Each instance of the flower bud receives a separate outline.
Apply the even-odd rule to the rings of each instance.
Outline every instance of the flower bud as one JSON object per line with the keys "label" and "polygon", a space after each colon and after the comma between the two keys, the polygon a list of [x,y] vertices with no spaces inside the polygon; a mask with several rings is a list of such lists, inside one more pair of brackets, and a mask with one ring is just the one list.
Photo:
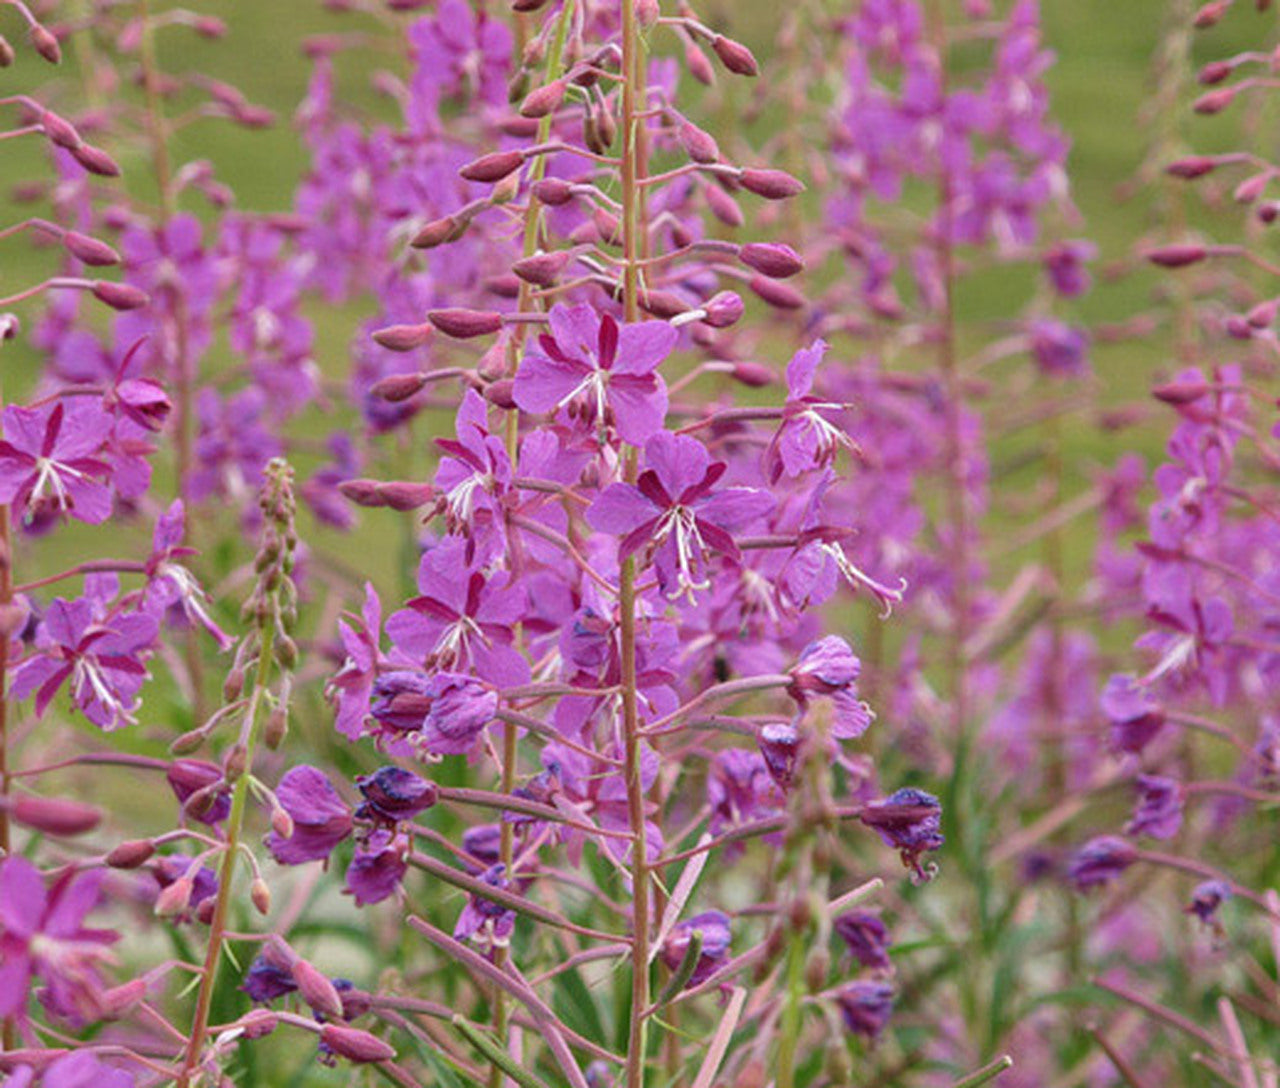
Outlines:
{"label": "flower bud", "polygon": [[1203,245],[1193,244],[1173,244],[1148,251],[1146,257],[1151,263],[1168,268],[1179,268],[1203,261],[1207,255],[1207,250]]}
{"label": "flower bud", "polygon": [[773,169],[756,169],[749,168],[742,170],[738,180],[744,189],[766,199],[779,200],[791,198],[805,191],[805,186],[801,181],[784,171]]}
{"label": "flower bud", "polygon": [[1233,192],[1233,197],[1237,203],[1250,204],[1256,201],[1262,194],[1272,178],[1271,172],[1263,172],[1251,176],[1240,183]]}
{"label": "flower bud", "polygon": [[66,231],[62,238],[63,245],[73,256],[90,266],[99,267],[118,264],[121,259],[118,253],[108,244],[76,231]]}
{"label": "flower bud", "polygon": [[1208,156],[1189,156],[1170,163],[1166,168],[1166,173],[1171,176],[1186,180],[1192,180],[1212,172],[1218,165],[1217,160]]}
{"label": "flower bud", "polygon": [[353,479],[341,482],[338,486],[339,492],[350,501],[360,506],[372,508],[383,507],[387,504],[379,492],[379,482],[367,479]]}
{"label": "flower bud", "polygon": [[9,814],[14,821],[33,830],[54,836],[67,837],[87,833],[98,826],[102,818],[101,810],[88,804],[63,798],[47,798],[25,795],[20,795],[9,802]]}
{"label": "flower bud", "polygon": [[1197,29],[1205,29],[1213,26],[1220,20],[1231,4],[1232,0],[1211,0],[1198,10],[1193,19],[1193,26]]}
{"label": "flower bud", "polygon": [[234,665],[229,671],[223,683],[223,696],[225,702],[233,702],[242,695],[246,680],[245,669],[238,665]]}
{"label": "flower bud", "polygon": [[783,279],[794,275],[804,269],[804,261],[791,247],[780,243],[749,243],[742,246],[738,255],[741,262],[756,271],[772,279]]}
{"label": "flower bud", "polygon": [[156,916],[163,918],[175,917],[183,913],[188,908],[193,889],[193,882],[190,877],[184,876],[179,878],[162,890],[157,898],[154,909]]}
{"label": "flower bud", "polygon": [[484,395],[489,402],[504,410],[513,410],[517,407],[514,397],[514,379],[504,378],[492,383],[485,388]]}
{"label": "flower bud", "polygon": [[40,115],[39,121],[47,138],[53,143],[68,150],[73,150],[80,146],[83,142],[77,130],[70,122],[49,110],[44,110]]}
{"label": "flower bud", "polygon": [[636,0],[635,9],[637,21],[641,28],[647,30],[656,24],[660,16],[660,7],[659,0]]}
{"label": "flower bud", "polygon": [[99,1011],[103,1019],[109,1021],[122,1019],[130,1014],[146,997],[147,984],[145,979],[137,978],[105,991],[99,997]]}
{"label": "flower bud", "polygon": [[1203,85],[1215,85],[1228,78],[1233,70],[1233,66],[1229,62],[1220,60],[1207,63],[1200,70],[1198,74],[1198,81]]}
{"label": "flower bud", "polygon": [[464,234],[469,226],[469,219],[451,216],[446,216],[428,223],[419,230],[410,243],[413,248],[430,249],[456,240]]}
{"label": "flower bud", "polygon": [[31,616],[30,607],[25,598],[17,598],[8,602],[0,603],[0,638],[11,639],[19,635],[28,622]]}
{"label": "flower bud", "polygon": [[271,904],[271,891],[263,879],[259,877],[254,879],[251,885],[250,894],[251,901],[258,913],[264,916],[269,915]]}
{"label": "flower bud", "polygon": [[734,364],[732,376],[736,381],[751,388],[761,388],[773,384],[777,379],[776,374],[768,367],[762,363],[750,361],[742,361]]}
{"label": "flower bud", "polygon": [[547,0],[512,0],[512,11],[519,13],[525,13],[536,12],[546,5]]}
{"label": "flower bud", "polygon": [[756,275],[750,280],[748,285],[755,294],[768,304],[778,309],[791,310],[802,309],[806,304],[804,297],[793,288],[760,275]]}
{"label": "flower bud", "polygon": [[0,34],[0,68],[8,68],[15,62],[16,55],[11,44]]}
{"label": "flower bud", "polygon": [[61,62],[61,49],[57,38],[45,26],[38,24],[33,24],[30,29],[30,41],[38,53],[48,62],[56,65]]}
{"label": "flower bud", "polygon": [[566,84],[565,79],[558,79],[536,89],[526,96],[519,112],[523,118],[541,118],[552,114],[559,109],[564,99]]}
{"label": "flower bud", "polygon": [[485,155],[462,167],[458,174],[465,180],[483,183],[493,183],[501,180],[520,168],[525,158],[520,151],[510,150],[497,152]]}
{"label": "flower bud", "polygon": [[711,46],[725,68],[736,74],[749,77],[756,77],[759,73],[759,67],[752,53],[745,45],[718,34],[711,42]]}
{"label": "flower bud", "polygon": [[723,328],[731,326],[741,319],[745,309],[742,299],[735,291],[720,291],[706,302],[703,307],[705,313],[704,322],[713,328]]}
{"label": "flower bud", "polygon": [[481,311],[462,308],[447,308],[430,311],[427,316],[432,325],[448,336],[458,339],[467,339],[491,334],[500,330],[503,322],[501,313],[493,311]]}
{"label": "flower bud", "polygon": [[270,820],[272,829],[281,839],[287,839],[293,836],[295,829],[295,823],[289,812],[282,807],[277,807],[272,810]]}
{"label": "flower bud", "polygon": [[244,1032],[244,1038],[252,1040],[262,1038],[272,1033],[279,1023],[278,1016],[266,1009],[253,1009],[241,1019],[240,1024]]}
{"label": "flower bud", "polygon": [[196,33],[200,36],[207,39],[218,39],[224,37],[227,32],[227,26],[223,20],[213,16],[198,16],[192,25]]}
{"label": "flower bud", "polygon": [[282,705],[273,708],[264,724],[263,741],[266,747],[272,751],[278,750],[286,737],[288,730],[288,716],[286,707]]}
{"label": "flower bud", "polygon": [[107,854],[105,860],[109,867],[128,870],[140,867],[155,854],[155,847],[152,841],[148,839],[139,839],[120,843]]}
{"label": "flower bud", "polygon": [[745,220],[742,212],[735,199],[717,184],[709,184],[704,190],[708,206],[713,214],[722,222],[731,227],[741,227]]}
{"label": "flower bud", "polygon": [[370,391],[371,395],[393,403],[399,403],[409,399],[427,385],[427,375],[421,373],[391,375],[381,379],[372,386]]}
{"label": "flower bud", "polygon": [[1161,402],[1176,406],[1191,403],[1208,393],[1212,387],[1202,378],[1194,379],[1179,379],[1155,386],[1152,390],[1152,395]]}
{"label": "flower bud", "polygon": [[72,155],[85,170],[96,175],[106,177],[116,177],[120,176],[121,171],[119,166],[111,156],[101,149],[87,144],[82,144],[70,150]]}
{"label": "flower bud", "polygon": [[557,251],[548,253],[539,253],[516,261],[512,268],[515,275],[526,282],[539,287],[548,287],[554,285],[573,254],[567,251]]}
{"label": "flower bud", "polygon": [[690,41],[685,46],[685,60],[686,66],[695,80],[706,86],[712,86],[715,80],[714,71],[707,57],[697,45]]}
{"label": "flower bud", "polygon": [[677,130],[677,138],[691,160],[696,163],[709,164],[718,162],[720,158],[720,148],[712,135],[689,121],[685,120],[681,122]]}
{"label": "flower bud", "polygon": [[433,485],[398,481],[389,481],[377,484],[377,493],[380,500],[379,504],[400,512],[405,512],[417,509],[433,501],[437,495]]}
{"label": "flower bud", "polygon": [[149,296],[138,288],[128,284],[105,281],[94,281],[92,291],[95,298],[116,310],[121,311],[133,310],[147,306],[150,301]]}
{"label": "flower bud", "polygon": [[384,327],[373,332],[372,337],[377,344],[386,349],[397,352],[405,352],[413,350],[427,343],[434,332],[429,324],[424,323],[417,325],[400,324]]}
{"label": "flower bud", "polygon": [[1237,88],[1233,87],[1225,87],[1205,93],[1193,103],[1193,110],[1199,114],[1208,115],[1213,115],[1222,111],[1231,104],[1235,96]]}
{"label": "flower bud", "polygon": [[568,182],[558,178],[546,178],[538,181],[533,187],[533,195],[544,205],[556,207],[566,204],[573,199],[572,185]]}
{"label": "flower bud", "polygon": [[662,319],[672,319],[692,308],[678,296],[671,292],[659,290],[640,291],[639,305],[645,312]]}
{"label": "flower bud", "polygon": [[372,1063],[392,1060],[396,1054],[395,1050],[382,1040],[367,1031],[338,1024],[326,1023],[321,1030],[320,1036],[322,1044],[335,1054],[357,1063]]}

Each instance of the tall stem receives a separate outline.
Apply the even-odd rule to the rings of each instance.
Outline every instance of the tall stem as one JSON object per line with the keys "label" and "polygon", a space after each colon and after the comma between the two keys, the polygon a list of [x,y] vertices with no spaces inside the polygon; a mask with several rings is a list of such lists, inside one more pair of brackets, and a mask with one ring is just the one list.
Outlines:
{"label": "tall stem", "polygon": [[[633,556],[622,564],[619,599],[620,619],[621,691],[624,737],[624,769],[632,843],[633,920],[631,1005],[626,1070],[626,1088],[644,1088],[647,1019],[644,1014],[650,1003],[650,874],[648,866],[639,727],[636,646],[636,564]],[[637,183],[643,175],[642,121],[637,117],[643,70],[643,48],[640,40],[634,0],[622,0],[622,135],[621,188],[624,254],[624,306],[626,322],[639,321],[639,263],[643,258],[641,194]],[[639,463],[634,448],[626,454],[626,475],[634,481]]]}

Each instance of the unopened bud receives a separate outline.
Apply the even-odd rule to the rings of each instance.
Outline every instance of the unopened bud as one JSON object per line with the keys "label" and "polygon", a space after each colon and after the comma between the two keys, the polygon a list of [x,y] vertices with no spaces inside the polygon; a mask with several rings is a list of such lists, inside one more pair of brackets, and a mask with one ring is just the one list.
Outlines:
{"label": "unopened bud", "polygon": [[1193,180],[1212,172],[1218,165],[1217,160],[1208,156],[1189,156],[1170,163],[1166,168],[1166,173],[1171,176],[1186,180]]}
{"label": "unopened bud", "polygon": [[690,40],[685,46],[685,64],[694,79],[706,86],[714,85],[715,78],[714,71],[709,60],[699,47]]}
{"label": "unopened bud", "polygon": [[68,150],[72,150],[80,146],[83,142],[77,130],[70,122],[51,111],[45,110],[40,115],[40,123],[47,138],[53,143]]}
{"label": "unopened bud", "polygon": [[7,39],[0,35],[0,68],[8,68],[14,63],[16,56],[14,49]]}
{"label": "unopened bud", "polygon": [[753,292],[764,301],[777,309],[794,310],[803,308],[806,304],[804,296],[793,288],[789,286],[760,275],[752,276],[748,285]]}
{"label": "unopened bud", "polygon": [[145,292],[132,285],[107,281],[95,281],[91,290],[94,297],[114,309],[121,311],[134,310],[148,305],[150,298]]}
{"label": "unopened bud", "polygon": [[517,407],[514,397],[514,379],[505,378],[494,382],[484,388],[484,396],[489,402],[504,410],[511,411]]}
{"label": "unopened bud", "polygon": [[237,665],[230,669],[224,681],[223,688],[223,694],[225,702],[232,702],[239,698],[243,693],[246,681],[245,669]]}
{"label": "unopened bud", "polygon": [[1193,26],[1198,29],[1204,29],[1214,26],[1222,17],[1229,7],[1232,0],[1211,0],[1198,10],[1193,19]]}
{"label": "unopened bud", "polygon": [[127,841],[119,844],[106,855],[105,862],[109,867],[126,870],[138,868],[154,855],[156,849],[153,842],[148,839],[140,839]]}
{"label": "unopened bud", "polygon": [[726,68],[736,74],[749,77],[756,77],[759,73],[759,67],[751,51],[745,45],[718,34],[711,42],[711,47]]}
{"label": "unopened bud", "polygon": [[109,1021],[122,1019],[131,1013],[146,997],[147,984],[145,979],[137,978],[107,990],[100,995],[99,1001],[102,1018]]}
{"label": "unopened bud", "polygon": [[108,153],[99,148],[86,144],[82,144],[70,150],[72,155],[85,170],[93,174],[104,177],[118,177],[121,173],[120,167]]}
{"label": "unopened bud", "polygon": [[285,739],[288,731],[288,718],[287,709],[283,706],[277,706],[271,712],[264,723],[263,740],[268,749],[274,751],[278,750]]}
{"label": "unopened bud", "polygon": [[710,164],[718,162],[720,158],[720,150],[713,136],[687,120],[681,123],[677,130],[677,138],[691,160],[697,163]]}
{"label": "unopened bud", "polygon": [[564,97],[566,85],[565,80],[559,79],[534,90],[526,97],[520,108],[521,115],[526,118],[540,118],[550,115],[560,108]]}
{"label": "unopened bud", "polygon": [[704,322],[713,328],[723,328],[731,326],[741,319],[745,306],[740,296],[733,291],[720,291],[705,303],[703,308],[705,313]]}
{"label": "unopened bud", "polygon": [[1152,395],[1157,399],[1165,403],[1177,406],[1191,403],[1210,392],[1210,385],[1200,377],[1195,379],[1179,379],[1156,386],[1152,389]]}
{"label": "unopened bud", "polygon": [[430,311],[427,316],[432,325],[445,334],[456,339],[466,339],[495,333],[501,329],[503,322],[501,313],[492,311],[482,311],[460,308],[448,308]]}
{"label": "unopened bud", "polygon": [[738,255],[741,262],[759,273],[774,279],[783,279],[794,275],[804,269],[804,261],[791,247],[780,243],[749,243],[742,246]]}
{"label": "unopened bud", "polygon": [[1156,248],[1147,252],[1146,256],[1151,263],[1168,268],[1178,268],[1187,266],[1204,260],[1208,253],[1204,246],[1196,244],[1175,244]]}
{"label": "unopened bud", "polygon": [[571,257],[569,251],[558,251],[549,253],[539,253],[516,261],[511,270],[521,279],[536,286],[547,287],[554,285]]}
{"label": "unopened bud", "polygon": [[291,973],[302,997],[317,1013],[332,1019],[341,1019],[343,1010],[340,997],[331,980],[306,960],[298,959],[292,964]]}
{"label": "unopened bud", "polygon": [[1213,115],[1220,112],[1230,105],[1236,95],[1236,87],[1226,87],[1208,92],[1197,99],[1193,104],[1193,111],[1205,115]]}
{"label": "unopened bud", "polygon": [[517,299],[521,290],[519,278],[510,272],[489,277],[483,282],[484,289],[490,294],[496,297],[510,299]]}
{"label": "unopened bud", "polygon": [[811,952],[805,965],[805,978],[809,991],[813,993],[819,992],[824,988],[829,970],[830,962],[829,954],[825,948],[819,947]]}
{"label": "unopened bud", "polygon": [[174,917],[183,913],[188,908],[193,889],[193,882],[189,877],[183,876],[176,880],[161,891],[156,900],[154,911],[156,916],[164,918]]}
{"label": "unopened bud", "polygon": [[26,827],[50,835],[65,837],[87,833],[98,826],[102,818],[102,812],[92,805],[63,798],[50,798],[22,795],[10,800],[9,813],[13,820]]}
{"label": "unopened bud", "polygon": [[768,367],[762,363],[750,361],[742,361],[734,364],[732,375],[735,380],[751,388],[761,388],[773,384],[777,379],[776,374]]}
{"label": "unopened bud", "polygon": [[1207,63],[1200,70],[1198,74],[1198,81],[1203,85],[1215,85],[1228,78],[1233,70],[1232,66],[1229,62],[1220,60]]}
{"label": "unopened bud", "polygon": [[1250,204],[1256,201],[1262,194],[1273,177],[1269,172],[1263,172],[1247,178],[1238,185],[1232,194],[1235,201],[1242,204]]}
{"label": "unopened bud", "polygon": [[243,776],[247,769],[248,754],[246,746],[241,742],[237,742],[228,752],[223,762],[223,774],[225,782],[229,784],[235,782]]}
{"label": "unopened bud", "polygon": [[382,347],[395,352],[407,352],[422,346],[428,342],[433,334],[433,328],[428,324],[424,323],[417,325],[404,324],[388,326],[375,331],[372,335],[373,340]]}
{"label": "unopened bud", "polygon": [[339,492],[346,498],[357,505],[370,508],[377,508],[387,505],[379,491],[379,481],[367,479],[353,479],[341,482],[338,486]]}
{"label": "unopened bud", "polygon": [[784,171],[773,169],[758,169],[748,168],[741,171],[738,180],[744,189],[766,199],[775,200],[788,199],[805,191],[805,185],[798,179]]}
{"label": "unopened bud", "polygon": [[272,1033],[279,1023],[278,1016],[266,1009],[254,1009],[241,1018],[240,1025],[244,1033],[244,1038],[252,1040],[262,1038]]}
{"label": "unopened bud", "polygon": [[458,174],[465,180],[483,183],[493,183],[501,180],[520,168],[524,161],[523,153],[514,150],[496,152],[485,155],[462,167]]}
{"label": "unopened bud", "polygon": [[637,21],[640,27],[647,30],[656,24],[660,16],[660,7],[659,0],[636,0],[635,9]]}
{"label": "unopened bud", "polygon": [[271,891],[263,879],[259,877],[254,879],[251,885],[250,894],[251,901],[258,913],[264,916],[269,915],[271,904]]}
{"label": "unopened bud", "polygon": [[293,836],[295,828],[294,821],[288,811],[281,807],[277,807],[272,810],[270,820],[272,830],[282,839],[288,839]]}
{"label": "unopened bud", "polygon": [[61,63],[61,49],[56,36],[41,24],[33,24],[30,30],[30,39],[33,46],[40,55],[48,62],[55,65]]}
{"label": "unopened bud", "polygon": [[745,220],[741,209],[734,198],[722,189],[719,185],[711,184],[704,189],[708,205],[713,215],[729,227],[741,227]]}
{"label": "unopened bud", "polygon": [[437,495],[433,485],[398,481],[389,481],[377,484],[377,492],[380,500],[379,504],[400,512],[405,512],[417,509],[433,501]]}
{"label": "unopened bud", "polygon": [[573,199],[572,185],[568,182],[558,178],[545,178],[537,182],[533,187],[533,195],[542,203],[548,206],[561,206]]}
{"label": "unopened bud", "polygon": [[398,403],[408,400],[419,392],[427,383],[427,375],[421,373],[391,375],[381,379],[372,386],[370,391],[371,395],[392,403]]}
{"label": "unopened bud", "polygon": [[447,216],[430,222],[419,230],[410,243],[412,247],[420,249],[430,249],[455,240],[465,233],[469,225],[469,219]]}
{"label": "unopened bud", "polygon": [[100,267],[118,264],[122,258],[109,244],[76,231],[66,231],[62,238],[63,245],[73,256],[90,266]]}
{"label": "unopened bud", "polygon": [[396,1052],[390,1045],[367,1031],[338,1024],[326,1023],[321,1030],[320,1038],[322,1043],[335,1054],[357,1063],[373,1063],[391,1060],[396,1056]]}

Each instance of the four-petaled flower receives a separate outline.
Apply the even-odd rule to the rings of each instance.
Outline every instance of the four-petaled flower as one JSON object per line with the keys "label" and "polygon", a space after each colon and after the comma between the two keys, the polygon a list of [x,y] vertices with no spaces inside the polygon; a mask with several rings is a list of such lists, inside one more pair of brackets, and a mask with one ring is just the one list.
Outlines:
{"label": "four-petaled flower", "polygon": [[710,586],[706,552],[714,551],[737,563],[742,557],[731,533],[770,513],[775,501],[767,492],[747,487],[715,488],[728,466],[723,462],[712,463],[705,447],[695,439],[661,431],[645,444],[645,468],[635,484],[613,483],[595,500],[585,516],[595,530],[622,536],[618,559],[625,560],[650,544],[653,549],[653,560],[661,591],[673,599]]}
{"label": "four-petaled flower", "polygon": [[588,305],[558,305],[550,311],[550,333],[539,336],[540,350],[527,350],[516,375],[513,395],[520,408],[533,413],[552,413],[565,406],[581,407],[586,419],[600,425],[612,423],[623,440],[638,447],[662,430],[668,406],[667,388],[655,371],[674,348],[679,333],[667,322],[655,321],[619,325],[609,314],[602,315]]}

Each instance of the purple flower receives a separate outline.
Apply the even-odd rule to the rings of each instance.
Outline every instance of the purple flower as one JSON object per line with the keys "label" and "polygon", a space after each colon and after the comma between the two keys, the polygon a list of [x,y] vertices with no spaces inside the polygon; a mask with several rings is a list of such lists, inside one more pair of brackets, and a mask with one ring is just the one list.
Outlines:
{"label": "purple flower", "polygon": [[864,968],[887,969],[891,966],[888,951],[891,942],[886,925],[877,915],[862,911],[854,911],[838,917],[834,923],[835,932],[843,939],[852,954]]}
{"label": "purple flower", "polygon": [[[507,945],[514,927],[516,914],[514,910],[477,895],[473,894],[459,916],[453,934],[455,938],[472,941],[489,953],[496,947]],[[510,885],[504,865],[500,863],[491,866],[479,876],[482,881],[501,890],[507,890]]]}
{"label": "purple flower", "polygon": [[134,720],[139,703],[138,694],[148,676],[143,660],[157,637],[157,623],[152,617],[141,613],[119,615],[98,621],[99,605],[85,597],[69,602],[59,598],[51,602],[40,625],[36,640],[37,653],[20,664],[13,673],[10,697],[21,700],[35,692],[35,711],[41,716],[61,686],[69,680],[72,699],[91,721],[109,731]]}
{"label": "purple flower", "polygon": [[730,920],[725,913],[715,910],[701,913],[676,924],[663,944],[661,951],[662,959],[669,969],[676,970],[684,959],[694,932],[701,933],[701,946],[697,963],[687,985],[696,986],[709,977],[728,960],[731,940]]}
{"label": "purple flower", "polygon": [[508,571],[498,571],[486,577],[482,571],[474,569],[465,561],[466,543],[451,538],[423,554],[418,573],[419,595],[387,620],[386,629],[401,660],[424,667],[463,671],[471,667],[480,678],[500,687],[521,685],[530,679],[529,665],[513,646],[515,626],[526,612],[527,600],[524,586],[514,584]]}
{"label": "purple flower", "polygon": [[827,636],[807,645],[790,672],[793,679],[787,691],[803,709],[812,695],[831,697],[835,710],[832,735],[840,740],[861,737],[875,717],[869,707],[857,697],[857,681],[860,674],[861,662],[844,639],[837,636]]}
{"label": "purple flower", "polygon": [[1100,698],[1101,706],[1111,723],[1111,740],[1115,748],[1123,752],[1140,753],[1162,728],[1165,720],[1162,710],[1146,689],[1131,676],[1118,674],[1110,677]]}
{"label": "purple flower", "polygon": [[437,439],[436,444],[448,455],[442,458],[434,481],[441,495],[436,510],[444,514],[448,531],[463,536],[467,543],[466,561],[473,564],[477,549],[487,561],[490,553],[500,549],[503,542],[504,512],[501,500],[509,490],[513,475],[511,462],[502,438],[488,432],[486,403],[478,393],[468,389],[457,414],[456,426],[457,440]]}
{"label": "purple flower", "polygon": [[1201,883],[1194,888],[1190,902],[1184,909],[1185,913],[1192,914],[1203,924],[1221,936],[1222,926],[1217,916],[1220,907],[1233,897],[1233,890],[1229,884],[1221,880],[1210,880]]}
{"label": "purple flower", "polygon": [[800,736],[795,727],[789,723],[777,722],[763,725],[757,735],[758,749],[773,780],[785,791],[791,788],[800,746]]}
{"label": "purple flower", "polygon": [[836,993],[835,999],[849,1032],[871,1039],[877,1038],[887,1025],[893,1011],[894,993],[892,986],[881,982],[859,981],[848,984]]}
{"label": "purple flower", "polygon": [[352,895],[357,905],[362,906],[383,901],[389,897],[399,888],[407,869],[406,856],[408,845],[403,837],[394,835],[390,830],[377,830],[357,845],[356,851],[346,873],[346,892]]}
{"label": "purple flower", "polygon": [[356,784],[366,801],[355,811],[358,817],[392,825],[405,820],[411,820],[436,803],[438,792],[436,785],[407,770],[393,766],[384,766],[371,775],[357,778]]}
{"label": "purple flower", "polygon": [[1132,818],[1125,827],[1125,833],[1132,836],[1145,835],[1159,839],[1170,839],[1176,835],[1182,824],[1184,792],[1180,783],[1170,778],[1145,774],[1138,776],[1136,783],[1139,794],[1139,800]]}
{"label": "purple flower", "polygon": [[920,854],[937,850],[946,842],[940,830],[941,806],[936,797],[922,790],[908,787],[897,790],[886,798],[866,805],[861,817],[862,822],[878,832],[885,844],[898,849],[904,865],[912,869],[916,879],[926,879],[933,874],[920,866]]}
{"label": "purple flower", "polygon": [[587,510],[587,522],[598,531],[622,536],[618,557],[623,561],[647,545],[652,546],[660,588],[671,599],[710,587],[706,552],[718,552],[737,564],[742,558],[731,534],[771,512],[774,499],[762,490],[744,487],[715,488],[728,466],[723,462],[712,463],[705,447],[693,438],[660,432],[645,443],[645,469],[635,485],[613,482]]}
{"label": "purple flower", "polygon": [[298,986],[287,964],[277,963],[269,953],[265,952],[256,957],[247,972],[240,988],[255,1004],[265,1004],[297,991]]}
{"label": "purple flower", "polygon": [[450,673],[438,673],[429,680],[426,693],[431,704],[422,725],[422,746],[431,754],[465,754],[473,749],[486,725],[493,720],[497,711],[498,695],[491,688],[472,678]]}
{"label": "purple flower", "polygon": [[738,748],[729,748],[715,754],[708,770],[707,799],[712,811],[710,829],[713,834],[719,834],[728,829],[777,812],[783,803],[783,797],[762,754]]}
{"label": "purple flower", "polygon": [[370,710],[370,699],[377,677],[377,667],[381,659],[378,641],[381,629],[381,604],[372,584],[366,582],[361,620],[354,626],[341,619],[338,624],[339,635],[347,656],[341,668],[330,680],[326,688],[326,696],[337,704],[335,727],[350,740],[356,741],[363,735],[365,722]]}
{"label": "purple flower", "polygon": [[7,407],[0,418],[5,438],[0,441],[0,503],[10,504],[29,520],[52,510],[96,525],[109,518],[113,504],[107,483],[111,468],[99,456],[113,429],[113,422],[97,402],[79,398],[64,406],[62,400],[43,408]]}
{"label": "purple flower", "polygon": [[1113,836],[1101,836],[1088,841],[1070,859],[1067,870],[1067,877],[1076,889],[1081,891],[1107,884],[1119,877],[1121,873],[1137,860],[1137,851],[1130,843]]}
{"label": "purple flower", "polygon": [[38,995],[48,1011],[78,1023],[101,1017],[99,996],[103,990],[98,968],[109,958],[107,946],[118,938],[114,932],[84,928],[84,917],[98,904],[101,873],[78,874],[71,868],[64,870],[49,889],[37,868],[21,856],[10,856],[0,863],[0,1019],[23,1018],[33,982],[38,979],[46,986]]}
{"label": "purple flower", "polygon": [[136,1078],[124,1070],[108,1064],[89,1051],[74,1051],[56,1059],[45,1070],[40,1082],[43,1088],[135,1088]]}
{"label": "purple flower", "polygon": [[824,413],[836,412],[843,406],[825,402],[811,393],[816,372],[828,348],[826,342],[820,340],[796,353],[787,367],[788,394],[782,422],[765,452],[765,473],[771,484],[776,484],[782,476],[797,477],[805,472],[830,466],[841,446],[853,450],[856,446],[846,429],[828,419]]}
{"label": "purple flower", "polygon": [[215,638],[220,649],[227,650],[233,642],[213,619],[207,610],[208,596],[192,574],[179,560],[195,554],[195,550],[182,545],[185,534],[185,510],[182,500],[175,500],[157,520],[153,538],[152,552],[147,561],[148,582],[144,599],[147,610],[158,616],[171,607],[179,606],[188,621],[203,627]]}
{"label": "purple flower", "polygon": [[1055,245],[1045,252],[1043,259],[1044,268],[1055,291],[1065,297],[1076,297],[1086,292],[1090,284],[1090,278],[1085,265],[1096,257],[1097,250],[1094,244],[1086,240],[1066,240]]}
{"label": "purple flower", "polygon": [[1056,321],[1041,319],[1032,322],[1028,332],[1032,356],[1045,374],[1062,377],[1078,377],[1087,371],[1088,335],[1083,331]]}
{"label": "purple flower", "polygon": [[589,305],[556,305],[550,312],[550,333],[539,336],[540,350],[527,350],[515,377],[514,396],[519,407],[532,413],[552,413],[563,407],[581,410],[582,418],[602,426],[612,422],[623,440],[638,447],[662,430],[668,406],[666,385],[655,372],[674,347],[679,335],[671,325],[658,321],[620,325],[609,315],[600,315]]}
{"label": "purple flower", "polygon": [[293,833],[286,839],[273,830],[267,837],[266,843],[273,856],[280,864],[295,865],[316,860],[327,860],[334,847],[351,833],[353,816],[350,808],[341,798],[323,773],[310,765],[301,765],[290,769],[281,779],[275,794],[280,804],[293,820]]}
{"label": "purple flower", "polygon": [[188,800],[200,792],[204,803],[192,809],[191,813],[197,820],[212,827],[228,818],[231,806],[231,789],[225,782],[222,769],[211,762],[183,758],[174,760],[166,769],[166,780],[186,812]]}

